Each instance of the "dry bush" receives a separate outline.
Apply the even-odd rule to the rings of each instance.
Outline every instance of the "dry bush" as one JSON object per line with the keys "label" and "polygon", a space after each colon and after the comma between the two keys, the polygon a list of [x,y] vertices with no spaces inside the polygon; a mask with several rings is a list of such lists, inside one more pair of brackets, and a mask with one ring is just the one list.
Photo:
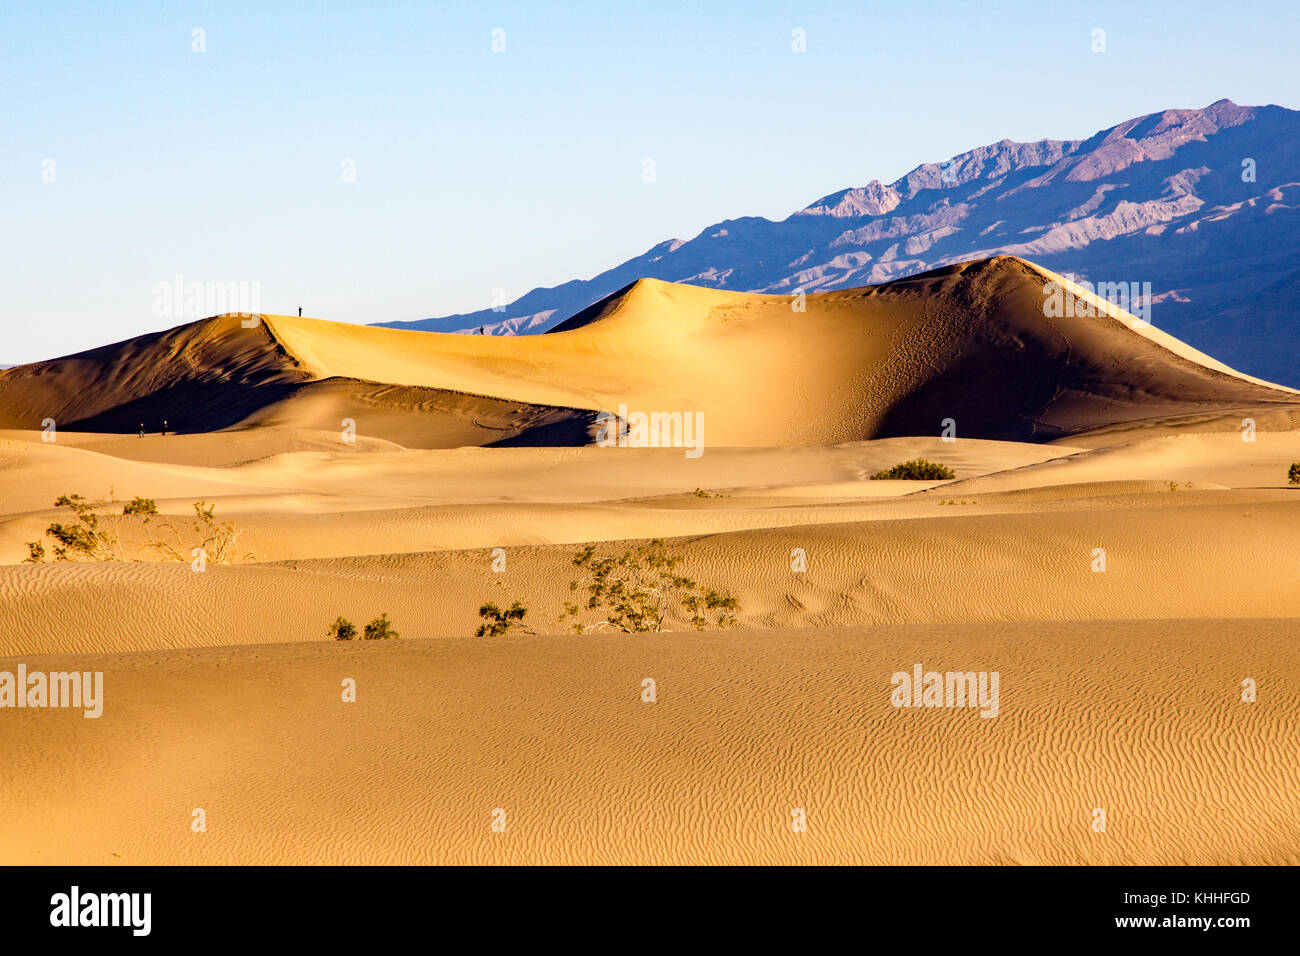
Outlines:
{"label": "dry bush", "polygon": [[[44,534],[53,540],[53,556],[56,561],[128,561],[128,546],[124,541],[124,532],[133,527],[140,528],[143,540],[138,549],[155,554],[163,561],[190,562],[194,549],[203,548],[209,563],[233,564],[238,560],[252,560],[253,554],[237,555],[237,545],[241,533],[233,523],[219,521],[215,516],[215,506],[202,501],[193,503],[194,517],[186,519],[160,515],[155,500],[138,496],[125,503],[115,498],[111,490],[108,499],[90,500],[79,494],[63,494],[54,503],[55,507],[66,508],[72,517],[68,522],[51,522]],[[25,563],[42,563],[47,555],[43,542],[27,542],[29,556]]]}
{"label": "dry bush", "polygon": [[[572,620],[575,632],[586,633],[604,628],[629,633],[665,631],[672,615],[700,631],[709,626],[728,627],[736,622],[737,599],[706,587],[677,571],[683,557],[669,551],[662,540],[656,539],[614,555],[598,556],[594,545],[585,546],[574,558],[573,565],[587,573],[570,584],[570,592],[586,591],[585,601],[567,602],[561,620]],[[583,621],[584,616],[598,619]]]}

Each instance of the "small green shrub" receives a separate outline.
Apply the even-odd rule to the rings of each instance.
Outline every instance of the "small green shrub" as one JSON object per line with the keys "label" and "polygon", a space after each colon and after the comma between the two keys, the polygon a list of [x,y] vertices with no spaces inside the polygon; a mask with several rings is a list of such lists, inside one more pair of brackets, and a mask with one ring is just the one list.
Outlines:
{"label": "small green shrub", "polygon": [[870,476],[872,480],[948,480],[956,477],[953,470],[942,464],[919,458],[896,465],[889,469],[878,472]]}
{"label": "small green shrub", "polygon": [[378,640],[395,639],[400,637],[400,633],[392,628],[392,624],[386,612],[365,625],[364,634],[364,640]]}
{"label": "small green shrub", "polygon": [[1288,480],[1290,484],[1300,485],[1300,462],[1291,463],[1288,473]]}
{"label": "small green shrub", "polygon": [[488,602],[481,606],[478,612],[483,621],[476,631],[478,637],[495,637],[505,635],[512,627],[517,627],[529,634],[536,633],[523,623],[528,609],[517,599],[510,607],[504,610],[494,603]]}
{"label": "small green shrub", "polygon": [[[702,585],[677,571],[683,556],[669,551],[660,538],[610,556],[597,556],[595,545],[588,545],[578,552],[572,563],[586,575],[570,582],[570,593],[585,591],[585,600],[566,602],[561,620],[571,620],[576,633],[586,633],[603,628],[630,633],[666,631],[670,613],[682,617],[691,626],[701,631],[710,625],[725,628],[737,623],[738,599]],[[584,616],[602,616],[598,621],[583,621]]]}
{"label": "small green shrub", "polygon": [[357,633],[357,629],[355,625],[340,615],[331,626],[327,635],[337,640],[344,641],[350,641],[356,639]]}

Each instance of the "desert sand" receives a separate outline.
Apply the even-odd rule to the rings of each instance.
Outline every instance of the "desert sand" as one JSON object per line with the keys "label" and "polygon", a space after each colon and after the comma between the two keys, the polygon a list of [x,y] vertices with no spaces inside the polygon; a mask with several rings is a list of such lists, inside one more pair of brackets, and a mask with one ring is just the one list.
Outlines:
{"label": "desert sand", "polygon": [[[481,639],[460,637],[355,646],[319,643],[88,656],[78,666],[105,671],[107,706],[98,722],[65,712],[19,711],[3,747],[9,779],[0,802],[0,840],[7,862],[146,863],[631,863],[879,863],[1081,864],[1296,863],[1297,722],[1300,655],[1291,622],[1244,620],[956,625]],[[968,711],[903,711],[888,705],[889,672],[912,663],[1000,669],[1003,712],[990,721]],[[1249,706],[1236,699],[1239,678],[1259,674],[1262,698]],[[344,677],[357,681],[356,704],[338,702]],[[191,832],[192,809],[206,810],[208,832]],[[655,704],[640,700],[647,676],[658,683]],[[1089,828],[1098,807],[1109,815],[1105,834]],[[794,808],[805,809],[807,832],[789,828]],[[505,811],[505,831],[489,828],[497,809]]]}
{"label": "desert sand", "polygon": [[[0,863],[778,862],[1168,864],[1300,863],[1300,707],[1300,492],[1285,477],[1300,454],[1300,394],[1240,374],[1116,310],[1045,318],[1042,285],[1064,279],[1004,256],[865,289],[808,296],[802,313],[789,300],[641,281],[540,337],[445,336],[268,315],[251,324],[229,315],[0,374],[0,669],[103,671],[104,717],[59,710],[0,710]],[[735,629],[576,636],[558,619],[582,544],[612,553],[649,538],[665,538],[688,574],[739,599]],[[67,517],[54,498],[73,492],[96,498],[147,496],[175,519],[203,499],[239,528],[238,562],[195,570],[142,549],[139,524],[125,522],[123,561],[22,563],[49,524]],[[890,675],[915,665],[1001,674],[1000,714],[890,706]],[[594,446],[598,413],[619,407],[704,414],[704,450]],[[536,636],[473,638],[480,604],[523,600]],[[336,615],[362,622],[387,611],[403,639],[346,644],[325,636]],[[948,481],[872,481],[870,474],[918,456],[949,465]],[[192,809],[207,811],[207,833],[190,831]],[[340,681],[357,680],[357,702],[341,701]],[[656,680],[658,700],[641,701],[643,679]],[[793,809],[805,810],[807,833],[790,829]],[[1092,830],[1094,809],[1107,810],[1106,832]],[[1255,702],[1240,699],[1245,678],[1258,684]],[[164,417],[182,434],[156,434]]]}

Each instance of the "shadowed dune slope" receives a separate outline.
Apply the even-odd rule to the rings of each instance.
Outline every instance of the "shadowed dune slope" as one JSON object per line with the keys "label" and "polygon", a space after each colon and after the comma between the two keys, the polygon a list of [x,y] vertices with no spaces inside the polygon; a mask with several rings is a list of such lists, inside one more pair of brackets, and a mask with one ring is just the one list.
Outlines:
{"label": "shadowed dune slope", "polygon": [[174,429],[211,430],[234,424],[256,410],[281,399],[312,378],[280,348],[261,323],[246,329],[237,316],[211,318],[62,358],[22,366],[0,373],[0,428],[40,429],[44,419],[54,419],[59,429],[130,433],[142,423],[155,433],[165,418]]}
{"label": "shadowed dune slope", "polygon": [[803,445],[936,433],[950,417],[960,436],[1041,442],[1132,421],[1224,412],[1268,414],[1300,404],[1297,393],[1248,378],[1112,307],[1093,315],[1045,315],[1045,284],[1062,283],[1072,305],[1089,297],[1062,278],[1017,258],[1000,257],[948,267],[881,286],[809,295],[798,310],[790,297],[732,293],[642,279],[541,336],[503,337],[444,335],[270,315],[250,330],[234,316],[219,317],[72,356],[0,373],[0,427],[38,429],[46,417],[71,430],[132,432],[142,421],[152,431],[164,417],[183,432],[262,424],[336,430],[344,417],[356,420],[358,434],[420,447],[499,444],[581,444],[589,441],[597,411],[704,413],[703,441],[710,445]]}
{"label": "shadowed dune slope", "polygon": [[19,367],[0,374],[0,428],[36,429],[52,418],[59,430],[115,433],[158,432],[165,421],[173,432],[197,433],[237,426],[279,426],[339,433],[344,419],[353,419],[359,433],[416,448],[506,445],[579,445],[587,443],[594,414],[581,409],[541,407],[521,402],[418,385],[352,379],[304,366],[272,335],[269,317],[247,328],[236,315],[223,315],[64,358]]}

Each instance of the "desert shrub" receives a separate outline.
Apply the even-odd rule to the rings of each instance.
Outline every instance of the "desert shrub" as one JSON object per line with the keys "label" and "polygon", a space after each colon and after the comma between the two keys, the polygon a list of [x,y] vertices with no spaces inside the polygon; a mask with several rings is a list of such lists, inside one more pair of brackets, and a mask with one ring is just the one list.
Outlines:
{"label": "desert shrub", "polygon": [[344,617],[339,616],[331,626],[328,632],[328,636],[332,637],[336,640],[345,641],[355,640],[358,632],[355,625]]}
{"label": "desert shrub", "polygon": [[400,633],[393,629],[386,611],[379,617],[374,619],[364,626],[364,640],[383,640],[400,638]]}
{"label": "desert shrub", "polygon": [[1300,485],[1300,462],[1291,463],[1288,473],[1288,482],[1291,484]]}
{"label": "desert shrub", "polygon": [[870,476],[872,480],[944,480],[956,478],[955,473],[945,465],[929,461],[925,459],[918,458],[894,466],[886,470],[880,471]]}
{"label": "desert shrub", "polygon": [[478,613],[483,620],[476,632],[476,636],[496,637],[506,634],[511,628],[516,627],[529,634],[535,634],[524,622],[528,609],[517,599],[509,608],[503,610],[494,603],[488,602],[481,606]]}
{"label": "desert shrub", "polygon": [[[45,534],[56,542],[53,551],[56,560],[66,561],[79,559],[108,561],[123,560],[118,523],[109,516],[99,514],[108,501],[91,501],[78,494],[65,494],[56,499],[54,506],[68,508],[74,519],[70,523],[54,522],[47,527]],[[43,548],[37,541],[28,544],[33,559],[39,551],[43,556]]]}
{"label": "desert shrub", "polygon": [[[203,501],[193,502],[194,517],[189,519],[188,542],[183,536],[177,520],[167,518],[157,519],[157,510],[138,512],[144,515],[144,523],[149,533],[146,547],[170,561],[189,562],[193,548],[201,548],[206,552],[208,561],[215,564],[233,564],[239,559],[236,550],[241,533],[232,522],[222,522],[215,518],[215,506]],[[151,500],[138,498],[134,501],[152,505]],[[243,560],[252,560],[252,553],[243,555]],[[187,524],[181,519],[180,525]]]}
{"label": "desert shrub", "polygon": [[[121,533],[138,518],[145,539],[139,548],[169,561],[190,562],[194,548],[203,548],[210,563],[233,564],[237,560],[236,547],[240,534],[233,523],[217,521],[214,506],[202,501],[193,503],[194,517],[188,521],[189,529],[184,528],[186,521],[160,516],[155,500],[138,496],[126,503],[116,500],[111,493],[108,498],[93,501],[78,494],[63,494],[54,503],[55,507],[65,508],[71,513],[71,521],[50,523],[44,534],[54,540],[53,555],[56,561],[126,561],[127,557]],[[29,554],[28,563],[41,563],[47,554],[40,541],[27,543]],[[120,515],[111,509],[122,504]],[[246,554],[243,559],[252,560],[253,554]]]}
{"label": "desert shrub", "polygon": [[[669,552],[662,540],[657,539],[611,556],[597,556],[594,544],[585,547],[573,558],[573,565],[587,574],[570,582],[570,593],[585,592],[585,599],[578,602],[566,602],[561,620],[571,619],[575,631],[583,633],[604,628],[630,633],[664,631],[670,614],[675,613],[696,629],[703,630],[711,623],[721,628],[736,623],[737,599],[703,586],[677,571],[682,556]],[[599,616],[597,621],[582,621],[583,616]]]}

